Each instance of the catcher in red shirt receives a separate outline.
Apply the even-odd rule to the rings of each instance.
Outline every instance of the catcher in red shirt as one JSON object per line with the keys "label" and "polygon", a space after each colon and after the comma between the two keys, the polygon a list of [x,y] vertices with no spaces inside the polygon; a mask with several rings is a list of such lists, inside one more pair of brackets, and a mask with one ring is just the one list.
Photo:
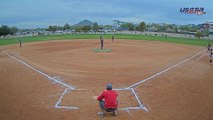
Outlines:
{"label": "catcher in red shirt", "polygon": [[117,112],[116,111],[118,106],[117,97],[118,95],[116,91],[112,90],[112,84],[107,84],[106,88],[107,90],[103,92],[102,92],[100,96],[98,96],[97,101],[98,99],[101,108],[103,112],[100,114],[104,115],[106,110],[107,113],[108,112],[112,112],[112,115],[115,116],[117,115]]}

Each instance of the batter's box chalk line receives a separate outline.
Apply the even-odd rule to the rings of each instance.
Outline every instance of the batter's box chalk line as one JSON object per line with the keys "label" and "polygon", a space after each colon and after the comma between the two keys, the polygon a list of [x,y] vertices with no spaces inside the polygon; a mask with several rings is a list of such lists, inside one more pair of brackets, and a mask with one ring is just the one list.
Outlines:
{"label": "batter's box chalk line", "polygon": [[132,92],[132,93],[134,96],[138,104],[138,106],[136,107],[131,107],[119,108],[119,110],[127,110],[125,111],[134,110],[144,110],[144,111],[148,112],[148,109],[143,105],[138,96],[133,88],[125,88],[121,89],[123,88],[117,88],[119,89],[114,89],[112,90],[121,91],[128,91]]}
{"label": "batter's box chalk line", "polygon": [[[124,110],[128,112],[129,114],[129,110],[143,110],[147,112],[148,112],[148,109],[143,105],[135,91],[134,88],[136,89],[137,87],[138,86],[144,82],[145,82],[154,78],[176,67],[192,59],[206,51],[207,50],[202,50],[194,55],[186,59],[185,59],[178,63],[166,69],[151,76],[138,82],[137,82],[130,86],[125,88],[121,88],[113,89],[118,91],[125,90],[131,91],[135,98],[136,98],[138,105],[137,107],[133,107],[119,108],[119,110]],[[17,58],[13,56],[8,53],[6,53],[8,56],[17,61],[32,69],[33,70],[47,78],[51,81],[62,86],[66,88],[62,94],[61,95],[59,99],[56,103],[54,107],[56,108],[63,109],[67,109],[74,110],[79,109],[78,107],[70,106],[61,106],[62,98],[63,100],[64,95],[70,91],[75,90],[83,90],[81,89],[77,89],[70,85],[69,85],[61,80],[58,79],[58,77],[52,77],[39,70],[32,66]]]}
{"label": "batter's box chalk line", "polygon": [[73,90],[68,88],[64,90],[64,91],[55,105],[55,108],[66,109],[72,109],[70,110],[76,109],[80,109],[78,107],[68,106],[61,106],[61,104],[63,97],[68,91],[69,90]]}

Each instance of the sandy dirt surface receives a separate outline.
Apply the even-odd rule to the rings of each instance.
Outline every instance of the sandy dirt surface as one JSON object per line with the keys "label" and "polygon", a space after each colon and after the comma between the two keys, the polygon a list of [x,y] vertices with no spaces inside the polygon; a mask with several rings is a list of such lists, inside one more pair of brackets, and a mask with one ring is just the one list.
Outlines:
{"label": "sandy dirt surface", "polygon": [[[24,44],[22,48],[17,45],[0,47],[0,115],[1,120],[56,120],[84,120],[105,119],[128,120],[132,119],[137,120],[206,120],[213,119],[212,112],[213,114],[213,65],[208,64],[209,55],[208,51],[200,52],[206,48],[202,47],[148,41],[126,40],[117,40],[113,42],[110,40],[105,40],[104,48],[113,50],[108,53],[94,53],[92,50],[100,46],[98,40],[68,40],[66,41],[38,42]],[[104,118],[100,118],[96,113],[100,111],[97,100],[93,99],[97,96],[104,90],[107,83],[112,83],[114,88],[127,88],[155,74],[160,73],[159,75],[147,81],[132,87],[135,91],[140,101],[149,111],[139,110],[118,110],[118,116],[114,117],[109,114]],[[70,90],[62,97],[60,105],[78,107],[78,110],[59,109],[55,107],[66,87],[57,83],[50,81],[47,78],[18,61],[18,59],[30,65],[46,74],[59,80],[79,90]],[[134,107],[140,106],[132,92],[128,91],[118,91],[119,108]],[[11,58],[10,55],[17,58],[15,59]],[[168,71],[161,73],[168,68]],[[172,67],[177,64],[177,67]],[[191,59],[187,59],[193,56]]]}

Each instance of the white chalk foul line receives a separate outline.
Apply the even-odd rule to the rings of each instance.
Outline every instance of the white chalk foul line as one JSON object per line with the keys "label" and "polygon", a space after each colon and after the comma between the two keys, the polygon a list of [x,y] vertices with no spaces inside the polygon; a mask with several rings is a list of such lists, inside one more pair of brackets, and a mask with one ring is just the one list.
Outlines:
{"label": "white chalk foul line", "polygon": [[132,91],[132,92],[134,95],[139,105],[139,107],[133,107],[119,108],[119,110],[124,110],[128,112],[130,110],[143,110],[147,112],[148,112],[148,110],[141,102],[136,93],[134,89],[134,87],[142,83],[147,81],[160,75],[174,68],[174,67],[178,67],[177,66],[186,62],[192,59],[205,51],[206,50],[203,50],[199,52],[194,55],[193,56],[186,59],[166,69],[151,76],[132,85],[128,87],[124,88],[117,88],[113,90],[121,91],[128,90]]}
{"label": "white chalk foul line", "polygon": [[195,60],[197,61],[204,57],[206,54],[206,52],[205,52],[201,55],[203,56],[201,56],[197,59]]}
{"label": "white chalk foul line", "polygon": [[7,55],[15,60],[16,60],[21,63],[35,71],[40,74],[44,76],[50,80],[61,85],[70,89],[75,89],[75,88],[57,79],[48,75],[43,72],[42,72],[39,70],[30,65],[19,59],[7,53],[6,52]]}
{"label": "white chalk foul line", "polygon": [[202,53],[206,51],[207,50],[203,50],[199,52],[194,55],[193,56],[186,59],[170,67],[166,69],[151,76],[136,83],[128,87],[127,86],[127,90],[129,88],[135,88],[133,87],[137,86],[142,83],[147,81],[160,75],[178,66],[192,59]]}
{"label": "white chalk foul line", "polygon": [[54,107],[56,108],[63,109],[69,109],[73,110],[74,109],[78,109],[78,107],[66,106],[60,106],[61,100],[62,102],[63,97],[67,92],[69,90],[82,90],[80,89],[76,89],[73,87],[61,81],[54,77],[52,77],[44,73],[30,65],[19,59],[13,56],[8,53],[6,53],[7,55],[15,60],[16,60],[21,63],[35,71],[40,74],[44,76],[50,80],[56,83],[65,87],[66,87],[65,91],[63,92],[59,99],[56,103]]}

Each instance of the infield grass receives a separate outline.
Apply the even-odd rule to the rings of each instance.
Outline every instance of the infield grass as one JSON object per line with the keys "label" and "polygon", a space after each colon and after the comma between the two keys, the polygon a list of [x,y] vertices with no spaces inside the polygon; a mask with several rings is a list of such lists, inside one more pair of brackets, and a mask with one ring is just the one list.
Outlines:
{"label": "infield grass", "polygon": [[[158,36],[154,36],[136,35],[119,34],[115,34],[115,42],[117,38],[118,39],[133,40],[142,40],[155,41],[168,42],[173,43],[184,44],[200,46],[207,46],[208,42],[209,42],[208,40],[200,39],[194,39],[184,38],[166,37],[168,38]],[[30,42],[46,41],[53,40],[66,40],[83,39],[95,39],[99,40],[100,34],[71,34],[69,35],[57,35],[41,36],[25,37],[21,38],[23,42],[23,43]],[[19,42],[18,38],[11,38],[7,39],[0,39],[0,46],[5,45],[15,44],[19,44]],[[108,34],[104,35],[101,35],[105,38],[103,39],[111,39],[112,37],[112,35]]]}

